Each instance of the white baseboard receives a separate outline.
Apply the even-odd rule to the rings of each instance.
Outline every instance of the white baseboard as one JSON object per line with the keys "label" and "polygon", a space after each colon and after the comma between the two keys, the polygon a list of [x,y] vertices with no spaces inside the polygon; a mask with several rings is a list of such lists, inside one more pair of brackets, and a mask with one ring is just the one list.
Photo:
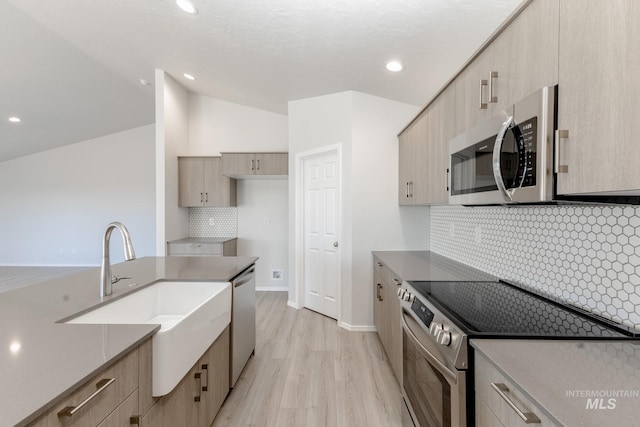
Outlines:
{"label": "white baseboard", "polygon": [[344,329],[353,332],[377,332],[377,331],[374,325],[351,325],[345,322],[341,322],[340,321],[339,326]]}
{"label": "white baseboard", "polygon": [[280,287],[256,287],[256,291],[274,292],[275,291],[279,292],[282,291],[287,291],[289,290],[288,286],[284,286]]}
{"label": "white baseboard", "polygon": [[294,301],[288,300],[287,302],[287,306],[295,309],[299,309],[302,308],[298,306]]}

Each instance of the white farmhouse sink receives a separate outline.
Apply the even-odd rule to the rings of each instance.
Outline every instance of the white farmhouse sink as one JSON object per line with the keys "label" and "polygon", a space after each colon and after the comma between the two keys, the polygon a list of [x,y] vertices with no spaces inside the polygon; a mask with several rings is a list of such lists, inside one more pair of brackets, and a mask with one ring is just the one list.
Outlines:
{"label": "white farmhouse sink", "polygon": [[162,396],[170,392],[222,332],[231,321],[231,283],[209,282],[178,282],[160,281],[65,322],[76,324],[160,324],[161,328],[152,338],[153,363],[152,384],[152,396]]}

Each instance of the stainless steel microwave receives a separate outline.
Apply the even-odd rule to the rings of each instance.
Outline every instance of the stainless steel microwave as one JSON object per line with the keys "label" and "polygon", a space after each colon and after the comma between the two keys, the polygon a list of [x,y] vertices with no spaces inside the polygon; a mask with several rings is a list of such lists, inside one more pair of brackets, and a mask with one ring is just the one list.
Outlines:
{"label": "stainless steel microwave", "polygon": [[553,198],[553,139],[555,123],[556,87],[545,87],[503,111],[486,121],[449,141],[451,183],[449,202],[452,204],[479,205],[550,202]]}

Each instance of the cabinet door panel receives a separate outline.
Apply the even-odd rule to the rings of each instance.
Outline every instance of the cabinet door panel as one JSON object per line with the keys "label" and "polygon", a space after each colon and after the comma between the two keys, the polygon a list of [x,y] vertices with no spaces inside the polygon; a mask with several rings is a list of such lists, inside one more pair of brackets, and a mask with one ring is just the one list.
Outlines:
{"label": "cabinet door panel", "polygon": [[382,277],[378,272],[374,272],[373,291],[373,304],[374,324],[380,339],[384,346],[387,340],[386,337],[386,332],[384,310],[384,302],[385,296],[383,295],[384,291],[384,281]]}
{"label": "cabinet door panel", "polygon": [[428,151],[426,167],[429,175],[427,179],[428,191],[428,198],[427,202],[430,204],[444,204],[448,203],[449,190],[449,175],[448,171],[449,165],[449,153],[448,146],[449,140],[455,136],[455,99],[453,87],[448,87],[433,103],[427,111],[428,123]]}
{"label": "cabinet door panel", "polygon": [[288,175],[288,153],[256,153],[255,158],[255,175]]}
{"label": "cabinet door panel", "polygon": [[411,205],[412,203],[409,192],[409,183],[412,178],[413,170],[413,164],[412,151],[410,137],[411,127],[403,132],[398,138],[399,161],[398,166],[398,205]]}
{"label": "cabinet door panel", "polygon": [[206,385],[207,390],[203,391],[200,412],[200,426],[205,427],[210,426],[223,403],[229,391],[229,352],[230,344],[229,327],[227,327],[210,348],[203,356],[199,363],[202,371],[203,379],[203,385]]}
{"label": "cabinet door panel", "polygon": [[[454,81],[455,91],[455,109],[456,113],[455,128],[455,134],[457,135],[463,132],[489,118],[494,114],[494,105],[488,101],[488,86],[481,86],[481,80],[488,80],[490,71],[495,67],[493,56],[494,50],[490,44]],[[480,108],[480,92],[482,88],[482,101],[487,106],[484,108]]]}
{"label": "cabinet door panel", "polygon": [[640,189],[640,150],[637,139],[640,129],[640,123],[637,119],[640,114],[640,85],[636,84],[636,79],[640,72],[640,28],[637,24],[640,14],[640,2],[629,0],[611,0],[606,2],[577,0],[561,0],[560,5],[558,118],[558,128],[569,131],[568,139],[560,140],[560,163],[568,166],[568,172],[557,174],[557,189],[559,194],[573,194],[636,190]]}
{"label": "cabinet door panel", "polygon": [[529,5],[500,35],[496,41],[496,55],[500,55],[501,59],[496,66],[499,70],[499,76],[496,80],[498,86],[497,91],[499,98],[495,109],[499,111],[523,99],[527,96],[545,86],[555,86],[558,82],[558,38],[559,16],[559,0],[536,0]]}
{"label": "cabinet door panel", "polygon": [[200,381],[195,378],[195,374],[200,372],[199,366],[194,366],[170,394],[162,397],[141,420],[141,427],[163,427],[186,426],[198,426],[198,418],[199,402],[195,402],[194,398],[201,395],[200,386]]}
{"label": "cabinet door panel", "polygon": [[397,289],[401,286],[397,284],[402,283],[402,279],[396,276],[392,271],[391,274],[393,277],[391,281],[386,281],[385,298],[385,312],[387,332],[387,343],[388,345],[387,352],[391,365],[399,384],[402,384],[402,347],[403,349],[401,322],[401,306],[400,301],[397,296]]}
{"label": "cabinet door panel", "polygon": [[222,168],[222,159],[218,157],[204,159],[204,190],[205,194],[204,205],[214,207],[236,206],[235,190],[236,184],[235,180],[223,175]]}
{"label": "cabinet door panel", "polygon": [[204,163],[202,158],[179,158],[178,162],[179,176],[179,207],[193,207],[202,206],[204,200],[203,187]]}
{"label": "cabinet door panel", "polygon": [[223,167],[222,172],[225,176],[242,175],[253,175],[255,172],[255,155],[252,153],[223,153]]}
{"label": "cabinet door panel", "polygon": [[427,118],[423,112],[399,137],[399,189],[398,199],[400,205],[412,205],[427,204],[429,196],[428,191],[428,172],[426,163],[428,155],[427,138]]}

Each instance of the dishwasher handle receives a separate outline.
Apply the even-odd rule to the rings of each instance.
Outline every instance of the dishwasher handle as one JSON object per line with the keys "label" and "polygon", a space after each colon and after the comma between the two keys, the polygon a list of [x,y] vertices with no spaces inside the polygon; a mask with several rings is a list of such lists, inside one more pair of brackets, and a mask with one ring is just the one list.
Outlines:
{"label": "dishwasher handle", "polygon": [[236,288],[240,286],[245,284],[254,278],[254,273],[255,269],[256,268],[252,267],[251,268],[247,270],[239,277],[233,281],[233,287]]}

